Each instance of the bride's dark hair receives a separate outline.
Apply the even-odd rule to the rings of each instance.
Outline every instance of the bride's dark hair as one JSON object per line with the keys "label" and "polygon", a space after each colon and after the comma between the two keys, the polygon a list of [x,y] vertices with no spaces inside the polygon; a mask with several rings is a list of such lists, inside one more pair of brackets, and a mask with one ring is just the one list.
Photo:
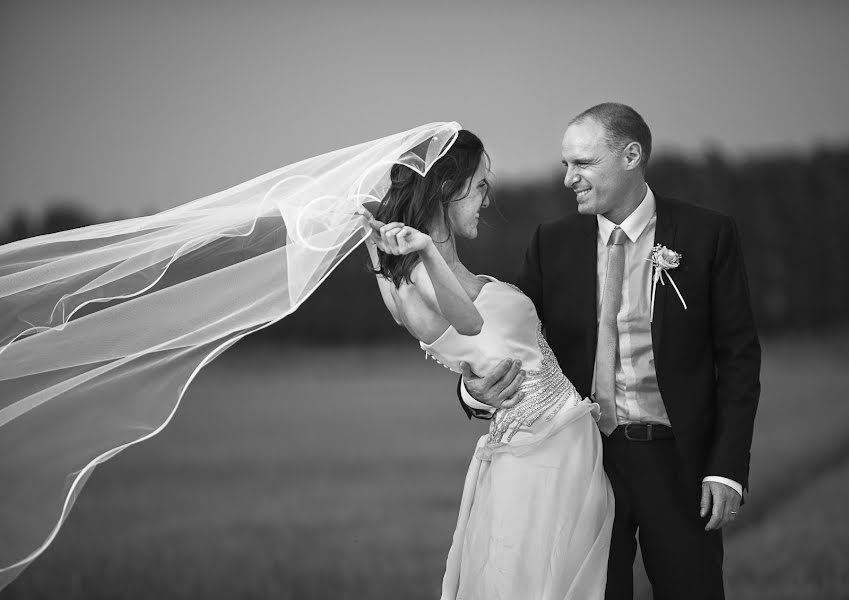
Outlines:
{"label": "bride's dark hair", "polygon": [[[471,190],[471,180],[483,157],[489,158],[480,139],[469,130],[460,130],[455,141],[445,155],[435,162],[424,177],[406,166],[395,164],[390,171],[391,185],[375,214],[376,219],[385,223],[401,222],[424,233],[431,234],[430,227],[441,206],[444,220],[449,238],[453,235],[447,208],[450,202],[466,197]],[[380,265],[374,272],[392,280],[397,289],[404,281],[411,283],[410,273],[419,260],[417,253],[398,256],[386,254],[378,250]],[[448,240],[433,240],[443,242]]]}

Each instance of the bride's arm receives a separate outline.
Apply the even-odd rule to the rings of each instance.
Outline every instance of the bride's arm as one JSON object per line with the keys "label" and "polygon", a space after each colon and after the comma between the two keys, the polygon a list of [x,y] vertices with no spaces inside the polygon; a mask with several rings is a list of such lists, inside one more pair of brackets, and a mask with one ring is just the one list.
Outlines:
{"label": "bride's arm", "polygon": [[[384,303],[397,324],[403,325],[399,315],[395,299],[392,294],[391,288],[392,284],[388,279],[377,273],[376,277],[380,293]],[[369,254],[371,263],[374,269],[380,269],[380,264],[377,252],[377,247],[374,240],[368,237],[365,244]]]}
{"label": "bride's arm", "polygon": [[439,310],[444,319],[454,327],[457,332],[463,335],[477,335],[482,328],[483,320],[476,307],[439,252],[430,236],[408,226],[398,223],[381,224],[378,220],[369,222],[375,232],[375,241],[381,250],[391,254],[400,255],[417,252],[432,284]]}

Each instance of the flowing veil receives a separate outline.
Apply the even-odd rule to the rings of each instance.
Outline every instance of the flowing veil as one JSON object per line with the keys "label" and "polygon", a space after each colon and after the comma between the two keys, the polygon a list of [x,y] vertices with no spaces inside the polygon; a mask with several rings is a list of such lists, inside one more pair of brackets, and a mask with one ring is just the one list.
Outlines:
{"label": "flowing veil", "polygon": [[129,446],[155,435],[167,425],[187,388],[200,369],[241,338],[273,323],[294,311],[367,235],[362,204],[381,200],[388,189],[390,168],[401,163],[423,175],[450,148],[461,126],[454,122],[431,124],[285,166],[227,190],[151,216],[108,223],[23,240],[0,247],[0,569],[0,590],[51,544],[93,468]]}

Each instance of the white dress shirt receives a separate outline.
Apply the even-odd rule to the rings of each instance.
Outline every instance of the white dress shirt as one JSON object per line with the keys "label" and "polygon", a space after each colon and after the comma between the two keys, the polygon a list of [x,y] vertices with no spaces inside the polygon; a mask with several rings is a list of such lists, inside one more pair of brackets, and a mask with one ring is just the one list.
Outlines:
{"label": "white dress shirt", "polygon": [[[618,424],[643,423],[670,425],[657,382],[651,335],[651,291],[652,265],[646,258],[650,256],[654,241],[656,225],[655,197],[647,185],[647,192],[641,203],[619,226],[628,237],[624,244],[625,262],[622,285],[622,299],[617,317],[617,323],[619,335],[617,356],[615,363],[615,405]],[[601,314],[602,296],[607,275],[608,249],[609,239],[617,225],[603,216],[598,215],[597,258],[597,315]],[[591,390],[595,394],[595,379]]]}
{"label": "white dress shirt", "polygon": [[[645,423],[671,425],[658,387],[651,333],[651,289],[652,271],[649,257],[654,243],[656,224],[656,202],[652,190],[646,185],[646,195],[640,204],[619,226],[627,236],[625,244],[625,265],[622,288],[623,297],[617,317],[619,336],[619,349],[615,369],[615,401],[618,424]],[[608,240],[617,225],[601,215],[597,215],[598,227],[597,250],[597,314],[599,314],[607,271]],[[462,385],[461,394],[465,403],[473,409],[491,411],[495,409],[473,399]],[[729,486],[742,496],[742,485],[730,479],[716,476],[706,476],[703,481],[716,481]]]}

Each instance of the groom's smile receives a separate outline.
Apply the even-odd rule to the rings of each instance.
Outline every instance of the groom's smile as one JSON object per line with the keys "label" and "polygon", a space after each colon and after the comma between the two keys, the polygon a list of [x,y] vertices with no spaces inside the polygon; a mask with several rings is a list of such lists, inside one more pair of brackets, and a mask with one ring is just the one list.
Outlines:
{"label": "groom's smile", "polygon": [[608,134],[603,125],[593,118],[589,118],[569,124],[564,136],[562,146],[562,161],[567,171],[563,184],[575,193],[579,213],[587,215],[603,215],[618,223],[627,216],[629,199],[638,180],[623,151],[617,148],[613,148],[608,140]]}
{"label": "groom's smile", "polygon": [[[575,193],[579,212],[583,214],[603,214],[609,210],[606,196],[611,195],[604,193],[605,183],[612,179],[614,162],[606,142],[603,127],[592,119],[571,124],[567,129],[563,139],[562,152],[562,161],[567,170],[564,185]],[[597,185],[601,185],[602,189],[592,193]]]}

